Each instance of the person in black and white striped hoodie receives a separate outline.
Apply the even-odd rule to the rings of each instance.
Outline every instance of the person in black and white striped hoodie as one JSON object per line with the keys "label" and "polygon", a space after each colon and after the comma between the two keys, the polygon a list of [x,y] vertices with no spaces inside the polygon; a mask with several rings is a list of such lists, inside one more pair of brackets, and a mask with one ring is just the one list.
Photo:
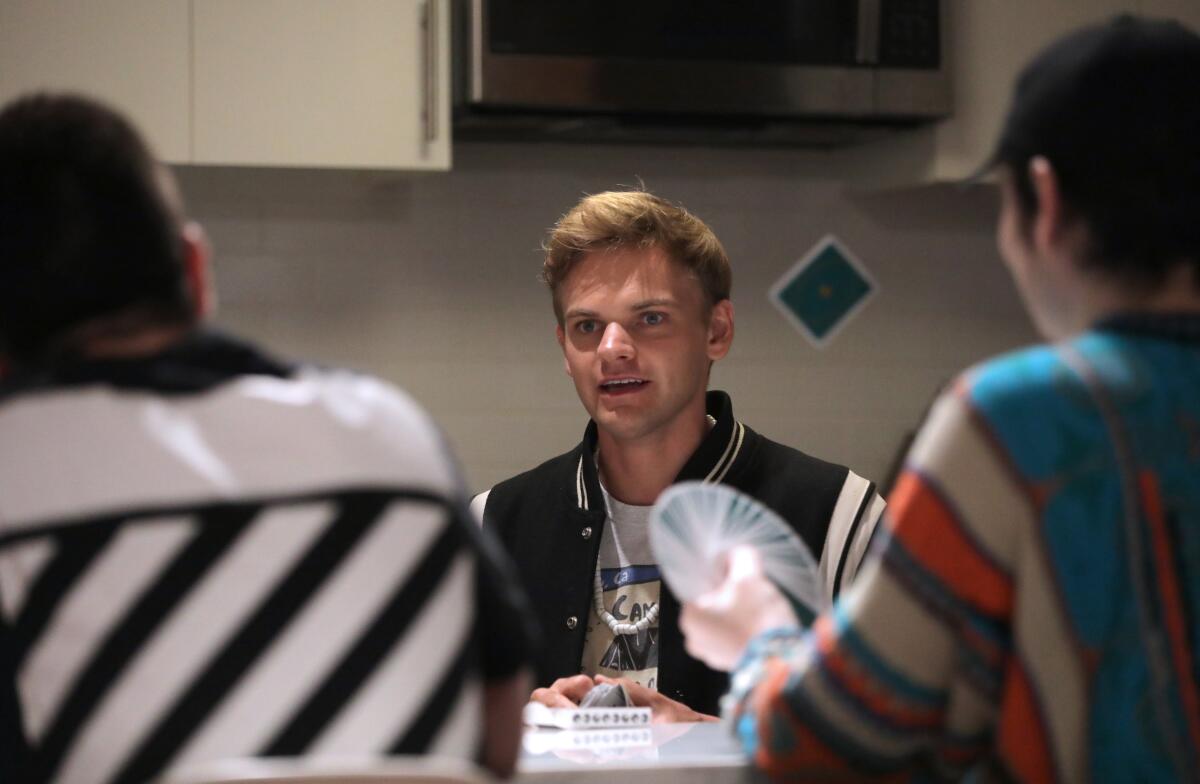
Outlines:
{"label": "person in black and white striped hoodie", "polygon": [[480,761],[501,775],[512,772],[531,649],[520,598],[496,549],[470,521],[455,464],[428,416],[405,394],[372,377],[281,362],[253,346],[199,326],[209,303],[205,245],[198,227],[185,221],[168,171],[154,163],[136,131],[116,113],[85,98],[40,95],[20,99],[0,112],[0,350],[12,371],[0,389],[0,781],[144,782],[175,766],[226,757],[440,753]]}

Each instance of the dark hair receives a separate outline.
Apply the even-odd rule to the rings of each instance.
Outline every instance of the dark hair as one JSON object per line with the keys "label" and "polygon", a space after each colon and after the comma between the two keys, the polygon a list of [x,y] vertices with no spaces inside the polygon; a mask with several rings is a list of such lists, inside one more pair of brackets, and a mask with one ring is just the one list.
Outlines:
{"label": "dark hair", "polygon": [[1046,156],[1057,174],[1065,205],[1087,225],[1090,243],[1083,264],[1119,282],[1145,289],[1160,286],[1169,272],[1182,262],[1192,266],[1200,281],[1200,37],[1175,22],[1122,16],[1106,24],[1085,28],[1056,41],[1027,66],[1018,80],[1008,118],[992,161],[1010,170],[1021,210],[1031,215],[1038,207],[1028,168],[1033,157]]}
{"label": "dark hair", "polygon": [[18,99],[0,111],[0,352],[21,365],[44,360],[64,334],[95,319],[140,308],[153,319],[171,322],[191,319],[191,305],[182,265],[181,215],[166,172],[157,165],[136,130],[120,115],[97,102],[78,96],[37,94]]}

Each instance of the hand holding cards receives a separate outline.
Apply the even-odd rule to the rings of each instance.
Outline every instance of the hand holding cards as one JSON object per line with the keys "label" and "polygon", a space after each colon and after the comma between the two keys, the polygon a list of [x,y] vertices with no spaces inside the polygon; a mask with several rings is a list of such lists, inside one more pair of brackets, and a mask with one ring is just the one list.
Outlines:
{"label": "hand holding cards", "polygon": [[774,513],[750,497],[728,486],[697,482],[685,482],[670,487],[660,496],[651,513],[650,541],[663,577],[680,601],[691,602],[719,587],[725,578],[729,555],[737,546],[749,546],[759,554],[764,573],[792,602],[799,617],[807,622],[825,605],[816,560],[794,531]]}

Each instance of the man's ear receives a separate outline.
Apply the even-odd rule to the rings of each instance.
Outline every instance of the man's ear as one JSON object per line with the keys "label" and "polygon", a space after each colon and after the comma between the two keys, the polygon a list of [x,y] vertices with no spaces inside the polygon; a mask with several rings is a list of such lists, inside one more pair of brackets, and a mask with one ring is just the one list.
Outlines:
{"label": "man's ear", "polygon": [[215,311],[216,297],[209,263],[211,253],[207,238],[201,226],[197,223],[188,221],[181,231],[184,253],[183,259],[185,283],[192,301],[193,313],[197,321],[202,321]]}
{"label": "man's ear", "polygon": [[1062,239],[1067,223],[1059,180],[1057,174],[1049,160],[1041,156],[1036,156],[1029,161],[1029,173],[1030,181],[1036,197],[1036,211],[1033,217],[1031,238],[1035,249],[1043,256],[1056,247]]}
{"label": "man's ear", "polygon": [[730,349],[734,335],[734,309],[730,300],[724,299],[714,305],[710,314],[707,339],[707,352],[709,359],[715,361],[724,357]]}
{"label": "man's ear", "polygon": [[562,325],[556,325],[556,338],[561,350],[563,351],[563,359],[565,372],[569,377],[573,377],[570,365],[566,358],[565,339],[565,333]]}

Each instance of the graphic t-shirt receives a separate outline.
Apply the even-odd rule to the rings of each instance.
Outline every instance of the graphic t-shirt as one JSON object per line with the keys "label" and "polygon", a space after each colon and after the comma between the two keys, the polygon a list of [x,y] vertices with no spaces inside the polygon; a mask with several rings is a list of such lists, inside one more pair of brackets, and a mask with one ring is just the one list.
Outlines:
{"label": "graphic t-shirt", "polygon": [[[597,566],[601,583],[603,608],[621,623],[636,623],[658,606],[661,586],[659,569],[653,558],[649,541],[649,522],[650,506],[633,506],[618,501],[604,489],[607,517],[600,545]],[[608,624],[599,617],[594,603],[589,613],[581,671],[589,675],[601,674],[613,677],[626,677],[648,688],[658,688],[658,622],[654,621],[644,630],[631,634],[614,635]]]}

